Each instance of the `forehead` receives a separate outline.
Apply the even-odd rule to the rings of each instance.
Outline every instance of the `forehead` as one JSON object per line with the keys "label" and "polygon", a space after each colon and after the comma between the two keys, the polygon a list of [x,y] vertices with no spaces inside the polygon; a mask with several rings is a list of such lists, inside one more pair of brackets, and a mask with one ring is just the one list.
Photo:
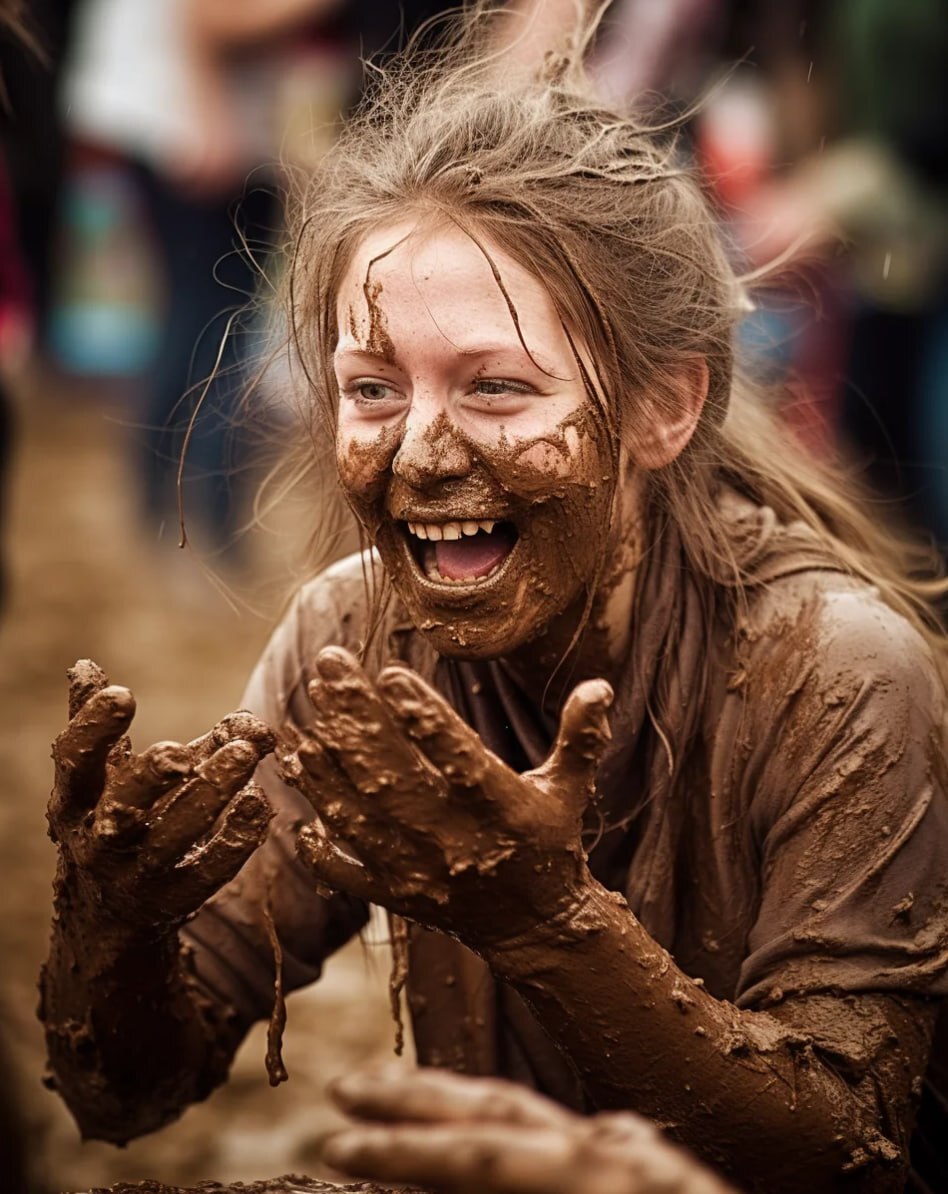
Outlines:
{"label": "forehead", "polygon": [[462,351],[486,340],[520,343],[511,308],[512,303],[528,346],[536,338],[547,350],[564,348],[566,341],[554,302],[543,284],[492,240],[477,233],[477,241],[453,224],[431,227],[419,222],[390,224],[373,231],[360,242],[340,284],[337,300],[337,317],[341,342],[364,337],[375,307],[384,316],[387,332],[393,341],[436,333]]}

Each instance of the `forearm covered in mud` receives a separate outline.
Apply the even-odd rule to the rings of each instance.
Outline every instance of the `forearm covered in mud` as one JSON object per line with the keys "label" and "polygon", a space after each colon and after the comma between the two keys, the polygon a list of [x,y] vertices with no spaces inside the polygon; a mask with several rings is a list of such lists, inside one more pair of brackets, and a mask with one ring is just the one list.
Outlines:
{"label": "forearm covered in mud", "polygon": [[50,1067],[48,1083],[60,1092],[85,1138],[103,1139],[119,1144],[156,1129],[177,1117],[191,1103],[204,1099],[226,1076],[233,1056],[245,1030],[228,1007],[204,992],[195,974],[192,948],[181,943],[176,929],[132,930],[113,922],[99,909],[84,908],[61,870],[58,880],[50,955],[42,974],[40,1016],[45,1025]]}
{"label": "forearm covered in mud", "polygon": [[912,1116],[912,1092],[924,1071],[935,1015],[928,1001],[870,996],[849,997],[862,1005],[855,1011],[842,997],[818,996],[815,1001],[825,1029],[831,1018],[863,1013],[862,1026],[884,1044],[862,1073],[820,1045],[827,1033],[807,1031],[808,998],[797,1000],[793,1010],[745,1011],[711,996],[699,982],[686,976],[638,922],[621,896],[592,883],[583,904],[559,924],[542,926],[535,934],[484,952],[495,974],[519,992],[577,1070],[593,1109],[631,1109],[658,1121],[673,1137],[729,1174],[744,1188],[769,1192],[851,1190],[864,1194],[903,1189]]}

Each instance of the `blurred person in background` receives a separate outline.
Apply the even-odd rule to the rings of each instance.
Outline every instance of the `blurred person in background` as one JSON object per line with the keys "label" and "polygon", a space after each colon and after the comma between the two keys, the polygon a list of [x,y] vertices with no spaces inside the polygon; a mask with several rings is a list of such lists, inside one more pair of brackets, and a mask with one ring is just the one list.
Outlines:
{"label": "blurred person in background", "polygon": [[[56,134],[40,138],[34,135],[51,107],[53,55],[47,52],[47,43],[56,44],[49,5],[38,5],[26,27],[23,5],[15,0],[2,0],[0,7],[0,536],[3,532],[7,480],[13,451],[15,416],[7,389],[27,363],[35,342],[36,328],[44,300],[49,226],[57,173]],[[0,545],[0,611],[5,603],[7,581],[3,550]],[[28,142],[41,145],[39,151],[25,152]]]}
{"label": "blurred person in background", "polygon": [[76,0],[32,0],[22,7],[27,16],[32,53],[25,49],[22,39],[8,32],[0,41],[0,65],[6,102],[0,105],[0,140],[7,166],[17,228],[17,242],[27,273],[34,304],[32,347],[43,353],[47,315],[55,270],[56,239],[64,157],[64,137],[57,105],[57,93]]}
{"label": "blurred person in background", "polygon": [[871,462],[872,482],[948,552],[948,17],[943,0],[837,0],[827,11],[826,46],[838,140],[821,172],[824,203],[851,243],[854,308],[842,428],[858,452]]}
{"label": "blurred person in background", "polygon": [[716,70],[728,72],[702,104],[693,124],[693,150],[713,189],[737,250],[754,270],[766,270],[778,258],[791,269],[775,270],[741,329],[745,360],[759,378],[790,387],[784,413],[811,446],[824,453],[840,446],[853,452],[878,492],[942,544],[948,542],[948,339],[946,313],[948,285],[948,138],[943,114],[948,110],[948,26],[940,0],[911,0],[895,6],[883,0],[796,0],[776,6],[753,0],[618,0],[609,13],[596,67],[604,93],[647,102],[653,91],[682,107],[706,90]]}
{"label": "blurred person in background", "polygon": [[820,453],[830,450],[844,355],[838,264],[824,255],[795,256],[791,270],[769,268],[789,247],[771,228],[773,214],[766,201],[786,171],[818,142],[826,113],[812,76],[816,25],[811,15],[821,7],[812,0],[796,0],[777,6],[750,0],[617,0],[609,14],[594,66],[602,93],[647,108],[688,113],[686,154],[701,171],[727,233],[738,268],[760,269],[772,276],[758,287],[739,330],[740,361],[803,442]]}
{"label": "blurred person in background", "polygon": [[[146,360],[141,407],[135,419],[143,427],[140,467],[146,520],[153,534],[177,533],[176,477],[186,425],[207,383],[187,452],[183,492],[190,530],[199,545],[224,561],[235,562],[237,533],[246,514],[251,434],[238,410],[255,349],[249,323],[230,323],[254,296],[260,264],[275,241],[280,220],[271,167],[280,153],[282,133],[277,95],[297,48],[304,44],[333,0],[285,0],[281,3],[222,4],[214,0],[180,0],[164,5],[145,0],[84,0],[79,10],[62,93],[74,167],[85,188],[75,223],[81,232],[92,226],[103,299],[63,304],[57,328],[61,353],[81,370],[129,372]],[[154,241],[162,291],[156,330],[150,325],[148,288],[141,269],[122,265],[135,257],[128,226],[141,216]]]}
{"label": "blurred person in background", "polygon": [[761,97],[760,77],[750,80],[772,147],[768,163],[741,193],[740,185],[754,170],[754,153],[742,155],[738,122],[726,122],[707,163],[732,217],[736,239],[754,267],[765,269],[774,258],[787,257],[811,289],[810,304],[792,308],[798,347],[789,354],[801,389],[817,397],[836,426],[836,445],[855,456],[878,494],[906,520],[944,546],[948,543],[948,134],[943,116],[948,109],[948,25],[940,0],[911,0],[895,6],[882,0],[833,0],[822,5],[802,0],[764,13],[755,41],[770,87]]}

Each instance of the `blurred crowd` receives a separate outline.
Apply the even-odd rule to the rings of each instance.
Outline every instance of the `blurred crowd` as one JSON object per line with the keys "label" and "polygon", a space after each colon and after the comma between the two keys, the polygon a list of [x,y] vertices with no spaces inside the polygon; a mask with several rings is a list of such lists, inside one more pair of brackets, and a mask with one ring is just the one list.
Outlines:
{"label": "blurred crowd", "polygon": [[[390,6],[375,0],[35,0],[27,19],[37,50],[8,37],[1,53],[7,100],[2,118],[3,175],[0,190],[0,360],[6,376],[37,359],[58,375],[122,383],[144,531],[169,545],[178,538],[178,466],[190,536],[222,567],[239,566],[241,535],[255,478],[255,447],[284,416],[278,404],[248,397],[248,379],[273,329],[264,284],[280,267],[282,171],[313,164],[360,90],[359,58],[392,48],[440,6],[432,0]],[[604,96],[653,112],[687,114],[684,150],[704,173],[738,260],[752,278],[740,341],[745,369],[765,382],[799,434],[818,452],[847,451],[891,510],[943,544],[948,541],[948,133],[948,29],[939,0],[821,0],[614,0],[593,59]],[[561,19],[561,0],[520,0],[550,22]]]}

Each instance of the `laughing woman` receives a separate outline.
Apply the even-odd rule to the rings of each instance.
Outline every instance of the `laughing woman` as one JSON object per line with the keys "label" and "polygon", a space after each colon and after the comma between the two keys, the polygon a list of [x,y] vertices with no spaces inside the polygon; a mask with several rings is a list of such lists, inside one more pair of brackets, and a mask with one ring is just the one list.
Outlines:
{"label": "laughing woman", "polygon": [[[51,825],[61,853],[53,946],[43,980],[45,1021],[55,1079],[85,1134],[121,1141],[159,1126],[220,1082],[249,1023],[272,1014],[275,965],[287,990],[318,978],[325,957],[363,926],[370,903],[389,909],[407,942],[409,1008],[421,1063],[519,1080],[580,1111],[631,1109],[650,1117],[744,1188],[772,1191],[902,1190],[941,997],[948,991],[948,813],[944,767],[946,648],[907,549],[872,523],[841,485],[785,444],[732,370],[732,333],[744,301],[701,193],[662,140],[590,98],[577,53],[545,62],[543,77],[500,80],[495,62],[480,66],[465,31],[451,50],[387,72],[302,199],[289,287],[294,344],[310,380],[315,425],[331,418],[340,485],[373,550],[330,568],[301,591],[249,683],[246,706],[199,740],[132,753],[125,738],[134,702],[87,663],[73,671],[72,721],[59,740]],[[937,1164],[918,1144],[915,1164]]]}

